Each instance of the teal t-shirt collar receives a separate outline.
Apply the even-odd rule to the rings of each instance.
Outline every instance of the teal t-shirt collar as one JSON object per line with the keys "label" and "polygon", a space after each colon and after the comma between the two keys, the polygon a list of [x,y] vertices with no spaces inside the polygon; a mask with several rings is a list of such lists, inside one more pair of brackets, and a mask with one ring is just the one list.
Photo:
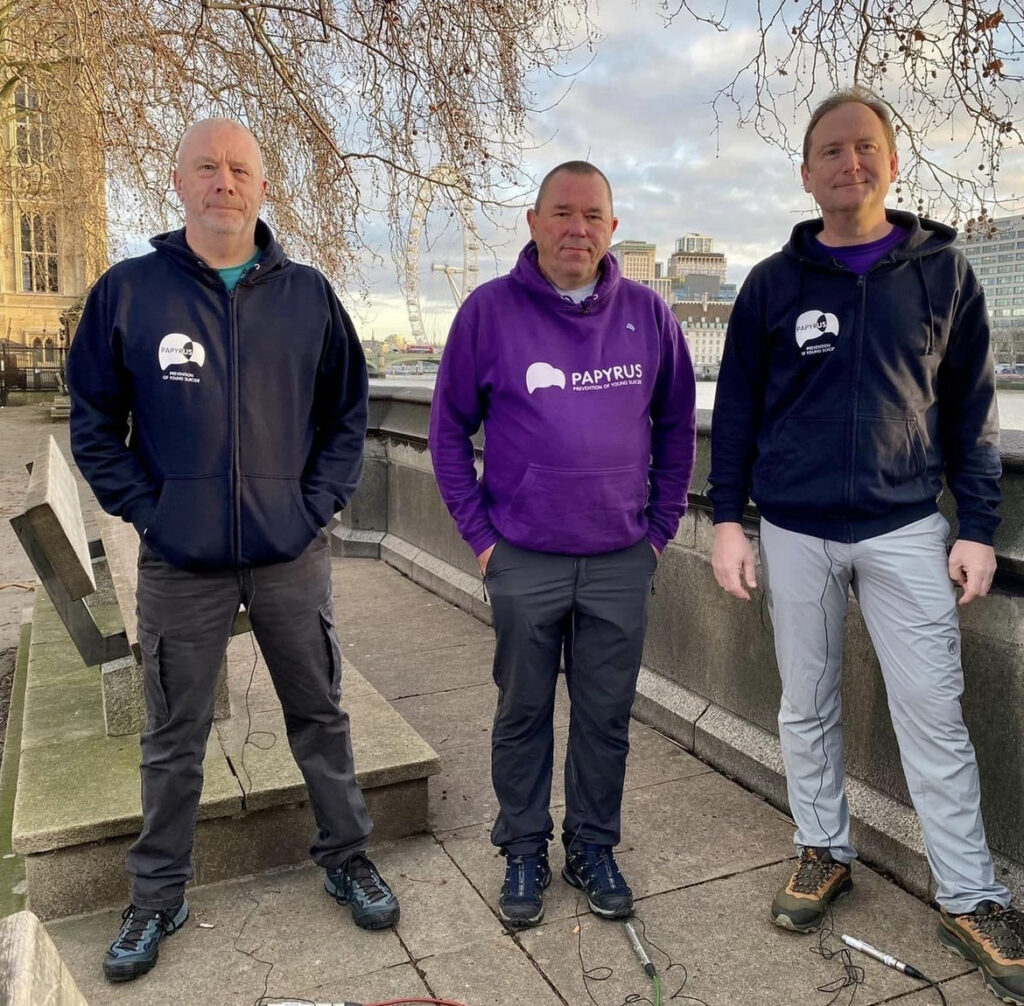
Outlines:
{"label": "teal t-shirt collar", "polygon": [[240,265],[216,270],[229,291],[233,291],[240,280],[248,271],[254,267],[260,258],[261,254],[261,250],[257,249],[256,253],[246,262]]}

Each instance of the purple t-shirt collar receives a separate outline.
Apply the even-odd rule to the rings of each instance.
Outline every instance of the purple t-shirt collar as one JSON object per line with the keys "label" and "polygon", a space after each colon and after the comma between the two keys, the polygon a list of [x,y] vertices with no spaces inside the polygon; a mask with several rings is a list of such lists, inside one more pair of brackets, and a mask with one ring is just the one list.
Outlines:
{"label": "purple t-shirt collar", "polygon": [[845,246],[828,246],[823,244],[815,237],[818,246],[835,260],[841,263],[858,275],[863,275],[880,259],[887,253],[902,242],[910,234],[909,230],[894,224],[890,232],[882,238],[864,244]]}

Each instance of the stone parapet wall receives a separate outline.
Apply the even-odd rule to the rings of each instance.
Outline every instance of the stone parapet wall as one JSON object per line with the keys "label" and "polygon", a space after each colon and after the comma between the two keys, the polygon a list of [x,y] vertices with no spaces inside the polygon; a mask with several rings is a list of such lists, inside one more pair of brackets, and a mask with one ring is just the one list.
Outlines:
{"label": "stone parapet wall", "polygon": [[[710,413],[699,414],[698,461],[687,516],[660,561],[635,714],[783,808],[786,801],[776,723],[780,691],[767,609],[760,591],[750,605],[729,598],[716,585],[710,564],[712,528],[705,490],[710,454]],[[1004,434],[1004,519],[996,542],[1000,570],[993,594],[963,610],[964,708],[981,767],[986,826],[1004,880],[1024,894],[1024,568],[1024,433]],[[364,479],[336,534],[341,552],[381,557],[435,592],[489,620],[474,557],[458,536],[436,490],[426,441],[431,393],[428,389],[374,389],[372,393],[368,449]],[[912,890],[927,894],[928,878],[917,820],[910,809],[880,672],[856,603],[852,598],[846,635],[843,695],[847,766],[855,836],[864,857],[890,871]],[[956,527],[948,492],[940,504]],[[756,512],[749,511],[748,532],[756,538]]]}

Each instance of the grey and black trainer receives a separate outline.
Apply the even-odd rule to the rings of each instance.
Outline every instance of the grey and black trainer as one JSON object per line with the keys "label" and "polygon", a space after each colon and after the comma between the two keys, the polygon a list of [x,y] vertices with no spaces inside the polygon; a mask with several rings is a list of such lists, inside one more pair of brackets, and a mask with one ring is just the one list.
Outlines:
{"label": "grey and black trainer", "polygon": [[851,866],[833,859],[828,849],[808,847],[803,849],[798,865],[786,884],[774,898],[771,908],[772,921],[777,925],[788,930],[803,933],[813,931],[821,924],[829,905],[852,889]]}
{"label": "grey and black trainer", "polygon": [[562,871],[563,878],[571,885],[582,890],[586,893],[590,910],[599,916],[616,919],[629,917],[633,911],[633,896],[618,867],[610,846],[582,843],[570,845],[566,851],[566,863]]}
{"label": "grey and black trainer", "polygon": [[158,960],[158,946],[162,938],[177,931],[188,918],[189,910],[187,900],[183,898],[178,906],[164,910],[151,910],[129,905],[122,914],[122,926],[117,938],[107,951],[103,964],[104,976],[111,982],[129,981],[151,970]]}
{"label": "grey and black trainer", "polygon": [[370,859],[363,853],[355,853],[340,867],[326,870],[325,890],[341,904],[350,908],[354,922],[361,928],[375,930],[391,927],[400,920],[400,906],[397,898],[383,879]]}
{"label": "grey and black trainer", "polygon": [[1024,1006],[1024,917],[1014,908],[1003,908],[993,901],[984,901],[970,913],[952,915],[941,909],[939,915],[939,939],[943,946],[980,968],[985,986],[999,999],[1006,1003]]}
{"label": "grey and black trainer", "polygon": [[497,903],[499,917],[510,928],[524,928],[536,925],[542,920],[544,912],[543,899],[544,891],[550,883],[551,873],[546,853],[519,855],[512,855],[502,851],[507,860],[505,878]]}

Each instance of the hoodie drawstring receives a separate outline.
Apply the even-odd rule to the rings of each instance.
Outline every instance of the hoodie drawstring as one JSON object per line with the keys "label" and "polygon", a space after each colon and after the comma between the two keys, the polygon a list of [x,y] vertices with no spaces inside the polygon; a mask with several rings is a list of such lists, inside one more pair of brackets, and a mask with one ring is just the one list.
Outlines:
{"label": "hoodie drawstring", "polygon": [[931,298],[922,263],[920,256],[914,259],[923,289],[929,317],[928,331],[924,356],[929,356],[933,354],[934,350],[934,346],[935,318]]}

